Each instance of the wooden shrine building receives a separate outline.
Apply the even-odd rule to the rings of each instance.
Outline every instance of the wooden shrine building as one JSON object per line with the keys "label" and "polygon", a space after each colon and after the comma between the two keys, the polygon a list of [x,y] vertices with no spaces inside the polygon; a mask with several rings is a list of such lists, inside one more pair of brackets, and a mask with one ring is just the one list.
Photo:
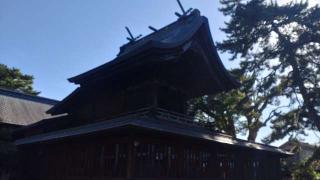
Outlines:
{"label": "wooden shrine building", "polygon": [[76,90],[48,111],[51,115],[61,115],[56,117],[42,120],[19,131],[16,135],[16,143],[21,153],[22,160],[21,169],[25,179],[36,180],[88,180],[117,179],[235,179],[244,180],[257,179],[261,180],[280,179],[280,159],[290,155],[280,149],[270,146],[240,140],[224,134],[212,132],[203,127],[194,118],[187,115],[186,102],[192,98],[230,90],[239,86],[238,82],[232,77],[224,67],[219,57],[211,36],[207,18],[200,15],[199,10],[194,10],[190,14],[181,16],[177,21],[140,39],[130,38],[130,42],[122,46],[117,57],[113,60],[89,71],[68,80],[80,86]]}

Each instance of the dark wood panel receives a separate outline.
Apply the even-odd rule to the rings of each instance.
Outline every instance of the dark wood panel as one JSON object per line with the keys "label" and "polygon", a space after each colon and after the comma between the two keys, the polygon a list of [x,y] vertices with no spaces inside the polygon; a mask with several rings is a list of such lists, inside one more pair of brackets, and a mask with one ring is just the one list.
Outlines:
{"label": "dark wood panel", "polygon": [[32,179],[57,179],[61,180],[80,179],[119,179],[123,178],[146,179],[173,179],[177,178],[190,179],[213,179],[230,180],[234,179],[241,180],[265,180],[270,179],[275,180],[280,178],[279,174],[280,166],[278,157],[271,156],[261,152],[243,150],[232,147],[189,140],[185,140],[174,138],[150,136],[148,137],[140,136],[128,138],[106,137],[101,136],[90,139],[85,138],[81,139],[27,147],[24,151],[24,167],[27,167],[24,173]]}

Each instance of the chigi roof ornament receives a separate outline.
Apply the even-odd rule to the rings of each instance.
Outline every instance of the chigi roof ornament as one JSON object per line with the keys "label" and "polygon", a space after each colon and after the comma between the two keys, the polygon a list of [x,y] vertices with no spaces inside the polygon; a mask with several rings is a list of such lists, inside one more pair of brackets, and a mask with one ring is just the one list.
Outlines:
{"label": "chigi roof ornament", "polygon": [[152,26],[148,26],[149,29],[155,32],[159,31],[157,30],[159,29],[157,29]]}
{"label": "chigi roof ornament", "polygon": [[130,37],[127,37],[127,40],[131,41],[129,42],[134,42],[140,38],[141,37],[143,36],[141,34],[135,37],[133,35],[128,27],[125,27],[125,28],[127,31]]}
{"label": "chigi roof ornament", "polygon": [[[182,12],[182,14],[181,14],[177,12],[175,12],[175,15],[179,17],[180,18],[186,17],[188,15],[192,12],[193,8],[190,8],[186,11],[183,6],[180,0],[177,0],[177,2]],[[143,36],[141,34],[135,37],[133,35],[129,28],[126,26],[125,28],[128,33],[130,37],[127,37],[127,40],[131,43],[135,42],[140,38]],[[153,27],[154,26],[149,26],[148,28],[153,31],[156,32],[159,30]]]}
{"label": "chigi roof ornament", "polygon": [[179,17],[179,18],[187,16],[193,9],[194,8],[189,8],[186,12],[180,0],[177,0],[177,1],[182,12],[182,14],[181,14],[177,12],[175,12],[175,15]]}

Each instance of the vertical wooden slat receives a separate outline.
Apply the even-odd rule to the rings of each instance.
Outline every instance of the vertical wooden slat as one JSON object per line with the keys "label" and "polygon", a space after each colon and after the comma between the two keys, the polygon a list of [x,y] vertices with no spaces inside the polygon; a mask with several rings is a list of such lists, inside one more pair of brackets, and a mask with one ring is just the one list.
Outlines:
{"label": "vertical wooden slat", "polygon": [[128,154],[127,165],[126,178],[128,179],[132,179],[134,174],[133,171],[134,173],[134,157],[136,153],[135,150],[133,137],[131,135],[131,138],[129,138],[127,143],[128,149]]}

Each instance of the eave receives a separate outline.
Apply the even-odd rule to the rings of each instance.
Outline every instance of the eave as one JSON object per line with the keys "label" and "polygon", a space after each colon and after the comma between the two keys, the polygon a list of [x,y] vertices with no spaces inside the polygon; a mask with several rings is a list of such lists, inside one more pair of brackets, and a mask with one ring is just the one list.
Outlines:
{"label": "eave", "polygon": [[293,155],[278,148],[270,146],[246,141],[237,139],[227,135],[218,133],[213,133],[203,128],[196,128],[192,125],[174,121],[154,119],[150,118],[119,118],[115,119],[106,121],[67,129],[32,136],[16,140],[14,144],[18,146],[27,145],[31,145],[36,143],[40,143],[54,141],[58,141],[62,140],[66,138],[74,138],[78,136],[88,135],[92,135],[97,133],[106,132],[119,128],[128,128],[133,127],[142,128],[156,132],[167,133],[187,137],[195,138],[211,142],[219,143],[236,147],[246,148],[260,151],[264,151],[272,153],[277,154],[284,157]]}

